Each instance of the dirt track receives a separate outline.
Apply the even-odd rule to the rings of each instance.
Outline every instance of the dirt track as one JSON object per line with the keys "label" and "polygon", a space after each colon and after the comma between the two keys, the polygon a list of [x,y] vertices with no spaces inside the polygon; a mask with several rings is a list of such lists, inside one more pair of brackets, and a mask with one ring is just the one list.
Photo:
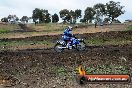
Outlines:
{"label": "dirt track", "polygon": [[[6,52],[2,52],[0,53],[1,61],[1,67],[0,65],[1,74],[3,74],[7,76],[10,76],[8,75],[15,77],[20,80],[20,83],[16,85],[15,86],[15,88],[51,88],[55,86],[57,87],[55,88],[61,88],[65,87],[70,88],[80,88],[78,84],[76,82],[74,78],[74,73],[72,73],[75,68],[79,65],[82,64],[85,66],[91,66],[91,65],[96,67],[97,63],[98,65],[105,64],[120,64],[129,68],[130,72],[132,72],[131,68],[132,66],[132,58],[131,60],[132,54],[132,45],[125,45],[121,46],[104,46],[90,47],[86,49],[89,49],[83,52],[79,52],[75,51],[76,52],[68,51],[64,52],[66,53],[58,54],[51,50],[29,50],[23,51],[9,52],[11,51]],[[53,71],[54,67],[64,67],[69,74],[67,75],[61,76],[57,74]],[[91,85],[91,87],[92,88],[93,88],[96,86],[102,88],[102,85]],[[121,57],[125,57],[126,59],[126,61],[124,61],[124,59],[122,63]],[[73,78],[72,80],[67,76],[69,76]],[[122,85],[119,85],[117,86],[121,86],[117,88],[121,88]],[[104,85],[104,88],[107,86],[109,85]],[[131,87],[127,87],[130,88],[132,87],[132,85],[131,84]],[[90,85],[86,85],[89,86],[90,86]],[[14,88],[14,87],[10,87],[13,88]]]}
{"label": "dirt track", "polygon": [[[105,39],[110,38],[118,38],[116,37],[122,38],[126,38],[126,35],[130,35],[131,36],[132,35],[132,31],[113,31],[109,32],[104,32],[90,33],[80,34],[76,34],[77,36],[85,39],[94,38],[107,38]],[[30,41],[28,40],[32,41],[30,40],[35,41],[37,40],[38,41],[48,40],[55,41],[61,38],[62,35],[46,35],[42,36],[35,36],[23,38],[4,38],[0,39],[0,41],[19,41],[23,40]]]}
{"label": "dirt track", "polygon": [[[0,53],[0,73],[1,77],[0,78],[6,77],[8,78],[4,80],[8,80],[13,79],[7,76],[10,76],[16,78],[18,83],[16,85],[12,86],[10,85],[12,84],[7,82],[3,81],[0,83],[4,85],[0,87],[0,88],[4,88],[3,86],[11,86],[9,88],[84,88],[132,88],[132,83],[128,84],[109,84],[111,85],[105,84],[87,84],[83,86],[80,86],[76,81],[74,76],[75,76],[74,70],[81,64],[85,66],[91,66],[95,67],[98,65],[102,65],[102,64],[106,65],[111,63],[117,65],[126,66],[128,69],[130,74],[132,75],[132,44],[130,43],[131,44],[121,45],[116,45],[96,46],[87,46],[87,47],[86,51],[82,52],[74,51],[75,50],[67,51],[63,52],[65,53],[57,53],[52,49],[31,49],[15,51],[4,51]],[[121,32],[123,33],[112,34],[106,33],[108,37],[111,35],[125,38],[126,33],[131,35],[131,32]],[[60,74],[56,72],[56,68],[60,68],[60,67],[65,69],[66,73],[67,74]],[[96,36],[98,37],[99,35],[103,37],[102,33],[98,33],[100,34],[98,35],[91,34],[91,36]],[[87,35],[81,36],[85,38],[89,38],[91,37]]]}

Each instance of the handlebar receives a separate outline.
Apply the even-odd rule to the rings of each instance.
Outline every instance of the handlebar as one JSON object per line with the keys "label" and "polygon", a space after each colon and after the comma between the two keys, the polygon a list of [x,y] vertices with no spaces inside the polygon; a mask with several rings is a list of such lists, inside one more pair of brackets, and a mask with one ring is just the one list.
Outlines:
{"label": "handlebar", "polygon": [[72,37],[77,38],[73,33]]}

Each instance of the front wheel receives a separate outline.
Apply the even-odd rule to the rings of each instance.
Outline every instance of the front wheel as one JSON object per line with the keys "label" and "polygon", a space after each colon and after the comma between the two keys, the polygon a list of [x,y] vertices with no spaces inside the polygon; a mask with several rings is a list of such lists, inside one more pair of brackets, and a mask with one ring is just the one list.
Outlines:
{"label": "front wheel", "polygon": [[80,44],[77,45],[77,50],[80,51],[84,51],[86,48],[86,43],[83,41],[81,41]]}
{"label": "front wheel", "polygon": [[54,49],[55,51],[60,53],[61,52],[65,49],[61,48],[62,46],[62,45],[57,43],[54,47]]}

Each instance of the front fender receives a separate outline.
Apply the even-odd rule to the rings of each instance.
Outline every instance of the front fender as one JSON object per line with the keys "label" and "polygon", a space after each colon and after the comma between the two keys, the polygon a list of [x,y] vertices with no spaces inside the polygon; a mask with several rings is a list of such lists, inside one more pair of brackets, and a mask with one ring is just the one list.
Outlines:
{"label": "front fender", "polygon": [[58,44],[64,45],[66,43],[63,41],[59,41],[61,40],[57,41],[57,45]]}

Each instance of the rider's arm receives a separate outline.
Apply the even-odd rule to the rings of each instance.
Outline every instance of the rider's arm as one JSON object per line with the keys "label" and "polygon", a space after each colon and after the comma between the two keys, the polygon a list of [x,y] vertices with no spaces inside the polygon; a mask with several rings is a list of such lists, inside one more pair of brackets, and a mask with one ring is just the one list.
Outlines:
{"label": "rider's arm", "polygon": [[68,36],[71,37],[72,37],[72,35],[69,31],[68,33]]}
{"label": "rider's arm", "polygon": [[69,37],[72,37],[72,34],[70,33],[71,32],[66,29],[63,34]]}

